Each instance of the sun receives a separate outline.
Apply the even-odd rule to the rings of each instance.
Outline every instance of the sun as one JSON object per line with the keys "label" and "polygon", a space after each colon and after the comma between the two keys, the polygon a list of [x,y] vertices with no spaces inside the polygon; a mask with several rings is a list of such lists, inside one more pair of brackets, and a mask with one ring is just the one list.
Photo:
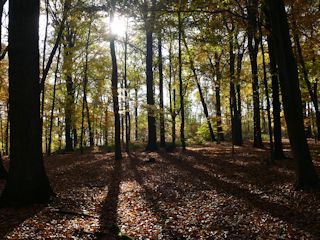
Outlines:
{"label": "sun", "polygon": [[115,15],[115,16],[112,22],[111,23],[111,30],[112,34],[116,34],[115,35],[120,37],[124,37],[127,30],[127,22],[126,18],[119,16]]}

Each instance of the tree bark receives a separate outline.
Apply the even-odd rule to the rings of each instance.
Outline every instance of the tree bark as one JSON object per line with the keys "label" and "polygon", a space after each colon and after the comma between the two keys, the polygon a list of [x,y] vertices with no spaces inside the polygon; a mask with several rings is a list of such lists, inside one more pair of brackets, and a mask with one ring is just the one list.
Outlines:
{"label": "tree bark", "polygon": [[138,89],[136,86],[135,91],[135,141],[138,141]]}
{"label": "tree bark", "polygon": [[67,94],[65,104],[65,139],[66,143],[65,150],[66,152],[73,151],[73,142],[72,135],[74,111],[74,107],[75,91],[74,87],[72,74],[73,56],[73,49],[75,45],[75,38],[76,38],[75,34],[69,25],[67,28],[66,38],[66,42],[64,46],[64,64],[63,68],[65,72],[66,76],[66,86]]}
{"label": "tree bark", "polygon": [[[178,32],[179,30],[178,37],[178,54],[179,78],[179,84],[180,104],[181,123],[180,130],[180,137],[182,146],[182,150],[184,151],[186,150],[185,133],[185,129],[184,131],[185,125],[185,116],[184,97],[184,89],[182,75],[182,51],[181,47],[182,33],[182,26],[181,11],[179,11],[178,14]],[[180,4],[181,5],[181,1]],[[181,6],[180,7],[181,10]]]}
{"label": "tree bark", "polygon": [[53,93],[52,103],[50,117],[49,137],[48,144],[48,150],[47,154],[50,155],[51,153],[52,134],[53,126],[53,118],[55,106],[56,96],[56,88],[58,77],[59,66],[60,62],[61,47],[60,45],[58,52],[57,60],[56,65],[54,80]]}
{"label": "tree bark", "polygon": [[215,66],[216,82],[215,91],[216,105],[217,123],[217,129],[219,140],[220,141],[224,141],[224,134],[222,126],[222,120],[221,101],[220,92],[221,78],[220,59],[217,53],[215,53]]}
{"label": "tree bark", "polygon": [[[272,83],[272,95],[273,117],[273,121],[274,129],[273,127],[274,137],[274,148],[273,157],[276,161],[276,159],[281,159],[285,158],[285,156],[283,150],[282,140],[281,117],[280,115],[281,111],[281,106],[279,94],[279,76],[273,47],[272,38],[272,32],[267,38],[268,47],[270,71]],[[268,13],[267,16],[267,22],[269,22],[268,17]]]}
{"label": "tree bark", "polygon": [[146,80],[147,90],[148,124],[148,141],[146,149],[148,151],[154,151],[158,149],[157,144],[156,128],[155,109],[154,94],[153,65],[153,27],[154,29],[153,23],[154,17],[151,17],[151,19],[146,19],[146,46],[147,50],[146,59]]}
{"label": "tree bark", "polygon": [[125,51],[124,55],[125,55],[124,74],[124,79],[125,97],[125,123],[126,147],[126,151],[129,152],[130,144],[130,120],[129,103],[129,99],[130,99],[128,86],[127,71],[127,61],[128,43],[128,34],[126,31],[125,38]]}
{"label": "tree bark", "polygon": [[159,89],[160,95],[159,93],[160,103],[160,147],[164,147],[166,146],[165,135],[165,125],[164,112],[163,93],[163,69],[162,50],[162,35],[161,37],[162,32],[160,31],[158,38],[158,59],[159,79]]}
{"label": "tree bark", "polygon": [[[111,33],[110,32],[111,37],[110,42],[110,47],[112,62],[112,80],[111,78],[112,86],[112,91],[113,103],[114,115],[115,135],[114,133],[115,143],[115,159],[117,160],[121,160],[122,158],[121,148],[120,129],[120,119],[119,110],[118,89],[118,69],[116,56],[115,47],[115,36]],[[115,1],[113,0],[111,2],[112,4],[110,18],[110,22],[112,22],[114,17],[114,15]]]}
{"label": "tree bark", "polygon": [[276,61],[279,67],[280,83],[282,95],[285,117],[287,125],[288,133],[292,151],[296,165],[296,189],[303,189],[315,187],[319,187],[319,179],[313,164],[308,145],[305,137],[303,120],[301,96],[299,85],[297,66],[293,53],[289,32],[289,28],[283,0],[271,0],[266,2],[269,9],[270,19],[272,31],[273,43],[275,51]]}
{"label": "tree bark", "polygon": [[92,24],[91,21],[93,20],[88,20],[90,21],[89,26],[86,42],[85,49],[85,62],[84,71],[83,88],[83,92],[82,111],[81,127],[80,142],[80,150],[82,154],[83,152],[83,145],[84,125],[85,111],[86,109],[89,131],[90,147],[92,147],[94,143],[93,135],[91,127],[90,117],[88,105],[87,100],[87,94],[88,74],[88,59],[90,42],[91,28]]}
{"label": "tree bark", "polygon": [[10,167],[8,179],[1,200],[10,204],[22,204],[47,201],[53,193],[48,180],[43,163],[40,114],[39,67],[39,9],[40,5],[39,0],[24,1],[12,0],[9,3],[9,97],[10,111],[9,115],[10,119]]}
{"label": "tree bark", "polygon": [[248,46],[251,65],[252,78],[253,100],[253,106],[254,112],[253,116],[254,128],[254,147],[262,148],[263,146],[261,135],[260,116],[260,109],[259,88],[258,69],[257,60],[258,48],[259,44],[259,40],[257,36],[257,10],[258,4],[257,0],[250,0],[248,7],[248,16],[249,20],[248,27]]}
{"label": "tree bark", "polygon": [[265,55],[263,41],[261,30],[261,27],[260,29],[260,35],[261,33],[260,41],[262,57],[263,67],[263,75],[264,73],[263,80],[264,84],[265,92],[267,107],[268,128],[269,137],[270,151],[270,163],[273,163],[273,154],[274,150],[273,137],[272,127],[271,118],[270,107],[269,90],[267,76],[266,68]]}

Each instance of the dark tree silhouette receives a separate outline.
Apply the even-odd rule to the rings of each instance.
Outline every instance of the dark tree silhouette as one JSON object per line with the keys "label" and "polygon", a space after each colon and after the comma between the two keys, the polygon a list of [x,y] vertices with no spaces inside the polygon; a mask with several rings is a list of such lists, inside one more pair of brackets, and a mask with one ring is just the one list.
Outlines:
{"label": "dark tree silhouette", "polygon": [[292,49],[292,45],[289,33],[289,28],[284,4],[282,0],[267,0],[268,11],[270,15],[270,20],[272,32],[273,44],[274,49],[278,49],[275,51],[276,61],[279,68],[280,82],[285,116],[291,148],[296,162],[296,174],[297,178],[296,187],[298,189],[304,189],[312,187],[317,187],[320,185],[318,176],[314,167],[305,135],[304,128],[302,106],[301,95],[298,76],[297,66]]}
{"label": "dark tree silhouette", "polygon": [[9,95],[10,111],[9,115],[10,119],[10,166],[8,180],[2,195],[2,201],[9,203],[17,203],[17,204],[47,201],[53,193],[44,169],[41,145],[40,98],[39,73],[39,38],[38,34],[39,26],[39,0],[24,1],[14,0],[9,1]]}
{"label": "dark tree silhouette", "polygon": [[[156,129],[155,108],[154,94],[153,65],[153,39],[154,21],[155,17],[154,15],[154,11],[152,11],[151,16],[146,16],[146,44],[146,76],[147,94],[148,116],[148,142],[146,150],[151,151],[157,150],[157,142]],[[153,0],[152,3],[152,8],[155,7],[155,1]]]}
{"label": "dark tree silhouette", "polygon": [[[121,150],[120,127],[119,103],[118,96],[118,71],[116,55],[115,48],[115,36],[111,33],[110,45],[110,49],[112,61],[112,89],[113,107],[114,111],[115,135],[115,159],[117,160],[121,160],[122,158]],[[112,4],[110,16],[110,22],[112,22],[114,17],[114,15],[115,1],[111,1]]]}

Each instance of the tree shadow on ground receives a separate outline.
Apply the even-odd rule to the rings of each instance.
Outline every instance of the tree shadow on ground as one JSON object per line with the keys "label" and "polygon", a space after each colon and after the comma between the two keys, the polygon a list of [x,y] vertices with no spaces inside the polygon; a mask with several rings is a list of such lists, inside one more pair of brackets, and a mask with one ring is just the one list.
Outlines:
{"label": "tree shadow on ground", "polygon": [[118,200],[120,192],[120,186],[122,178],[122,161],[114,160],[114,168],[111,177],[111,181],[108,187],[108,192],[106,197],[102,204],[102,207],[100,217],[100,228],[96,235],[98,239],[106,239],[110,240],[114,239],[118,239],[118,235],[120,230],[117,224],[117,219],[118,215],[117,212]]}
{"label": "tree shadow on ground", "polygon": [[[200,187],[201,182],[195,181],[195,177],[187,171],[181,171],[176,175],[171,171],[176,168],[175,164],[171,164],[171,156],[167,155],[167,158],[161,159],[157,158],[156,162],[151,164],[142,159],[138,154],[131,154],[129,167],[128,171],[134,172],[133,177],[145,191],[145,197],[149,207],[156,216],[157,214],[158,225],[161,225],[161,235],[165,239],[186,239],[186,235],[193,239],[198,238],[200,233],[198,232],[205,228],[201,222],[184,222],[185,231],[181,232],[181,226],[176,226],[172,220],[179,219],[179,212],[176,212],[176,207],[178,208],[183,207],[185,211],[198,216],[198,212],[190,212],[196,209],[189,209],[191,203],[188,199],[188,195],[201,195],[204,190],[208,190],[208,186]],[[249,229],[246,229],[242,234],[246,236],[246,239],[254,239],[258,235]],[[233,222],[225,220],[221,229],[230,229],[235,227]],[[159,177],[159,179],[154,182],[151,180]],[[233,238],[234,237],[240,238],[234,232]],[[197,231],[194,232],[190,229],[195,229],[196,227]],[[211,229],[215,229],[220,226],[215,226]],[[202,206],[198,205],[198,211]],[[153,188],[154,184],[156,184],[156,188]],[[241,229],[237,231],[240,233]]]}
{"label": "tree shadow on ground", "polygon": [[[313,237],[318,238],[320,237],[320,224],[316,229],[313,223],[318,222],[318,215],[315,211],[311,212],[310,209],[302,209],[296,206],[288,206],[284,204],[282,205],[262,198],[260,194],[253,192],[248,189],[239,186],[233,183],[226,181],[222,180],[207,172],[194,167],[190,162],[181,160],[181,158],[171,154],[161,152],[159,153],[163,160],[171,164],[183,171],[188,171],[192,176],[197,178],[203,182],[206,182],[210,187],[215,189],[219,193],[230,195],[245,202],[252,208],[257,208],[267,213],[276,218],[278,218],[293,225],[295,227],[301,230],[306,231],[313,235]],[[170,161],[166,160],[170,158]]]}
{"label": "tree shadow on ground", "polygon": [[5,236],[15,229],[18,226],[24,222],[25,220],[34,216],[42,210],[46,205],[47,204],[36,204],[29,207],[19,207],[15,208],[11,207],[0,208],[0,239],[5,239]]}

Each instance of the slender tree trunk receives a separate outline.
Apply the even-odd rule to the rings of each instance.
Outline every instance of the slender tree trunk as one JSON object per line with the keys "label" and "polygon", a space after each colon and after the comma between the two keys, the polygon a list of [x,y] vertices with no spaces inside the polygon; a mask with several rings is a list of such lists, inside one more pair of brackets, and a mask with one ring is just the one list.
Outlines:
{"label": "slender tree trunk", "polygon": [[318,105],[317,93],[315,90],[317,89],[312,89],[312,87],[311,83],[309,79],[308,72],[306,68],[304,58],[303,56],[301,47],[298,34],[296,33],[294,33],[294,41],[297,49],[298,57],[302,70],[303,76],[306,83],[309,94],[312,102],[314,106],[316,119],[317,131],[317,139],[320,140],[320,113]]}
{"label": "slender tree trunk", "polygon": [[182,51],[181,47],[182,33],[182,26],[181,11],[179,11],[178,14],[178,29],[179,33],[178,40],[178,54],[179,78],[179,84],[180,104],[181,123],[180,130],[180,135],[182,147],[183,152],[185,149],[186,151],[185,134],[184,130],[185,126],[185,118],[184,99],[184,89],[182,77]]}
{"label": "slender tree trunk", "polygon": [[9,3],[9,63],[9,89],[10,117],[10,167],[8,179],[4,190],[2,194],[2,201],[11,204],[17,204],[47,201],[53,193],[48,180],[43,163],[40,114],[39,67],[39,12],[40,4],[39,0],[25,1],[11,0]]}
{"label": "slender tree trunk", "polygon": [[260,109],[259,88],[258,71],[257,58],[259,42],[257,35],[257,12],[258,4],[257,0],[249,0],[248,13],[249,22],[248,29],[248,47],[251,65],[252,78],[253,100],[253,115],[254,129],[254,147],[262,148],[263,146],[261,135],[260,116]]}
{"label": "slender tree trunk", "polygon": [[[176,142],[175,144],[176,140],[176,118],[177,114],[174,112],[172,115],[172,145],[174,149]],[[176,91],[177,90],[173,89],[173,104],[175,110],[176,108]]]}
{"label": "slender tree trunk", "polygon": [[90,18],[90,22],[87,36],[85,48],[85,60],[84,73],[83,88],[83,92],[82,111],[81,130],[80,141],[80,148],[82,154],[83,152],[83,148],[84,122],[85,112],[84,112],[86,109],[87,120],[89,131],[89,139],[90,147],[94,147],[94,139],[93,132],[91,126],[91,122],[89,109],[87,99],[87,94],[88,74],[88,60],[90,41],[92,22]]}
{"label": "slender tree trunk", "polygon": [[5,134],[3,130],[3,118],[4,120],[2,113],[0,109],[0,125],[1,141],[1,152],[3,155],[4,149],[4,134]]}
{"label": "slender tree trunk", "polygon": [[72,135],[74,112],[74,106],[75,92],[72,74],[73,64],[73,49],[75,45],[75,34],[69,25],[67,29],[66,39],[66,43],[64,47],[64,59],[63,70],[65,71],[66,77],[66,88],[67,92],[65,104],[65,137],[66,145],[65,150],[66,152],[73,151],[73,142]]}
{"label": "slender tree trunk", "polygon": [[229,56],[230,60],[229,62],[230,84],[230,111],[231,115],[232,137],[232,141],[233,145],[241,146],[242,144],[241,124],[241,120],[238,108],[235,83],[235,57],[236,57],[234,53],[234,43],[233,30],[229,31],[230,36],[229,43]]}
{"label": "slender tree trunk", "polygon": [[[42,64],[42,75],[44,75],[45,65],[46,55],[47,39],[48,35],[49,17],[49,0],[45,0],[45,9],[46,21],[44,38],[43,47]],[[42,99],[41,100],[41,113],[42,123],[43,125],[44,111],[45,91],[45,86],[44,83],[40,90]],[[43,132],[43,129],[42,130]]]}
{"label": "slender tree trunk", "polygon": [[272,101],[273,109],[273,120],[274,130],[273,128],[274,136],[274,151],[273,155],[274,159],[282,159],[285,157],[283,151],[282,139],[281,120],[280,114],[281,110],[280,104],[279,89],[278,73],[277,66],[276,66],[274,53],[272,41],[272,37],[268,36],[267,40],[268,42],[268,47],[270,66],[270,71],[272,79],[272,97],[273,103]]}
{"label": "slender tree trunk", "polygon": [[50,118],[49,136],[48,145],[48,150],[47,154],[50,155],[51,153],[52,134],[53,124],[53,118],[55,106],[56,96],[56,88],[58,76],[60,60],[61,48],[61,46],[60,45],[58,52],[57,60],[56,65],[55,73],[54,78],[53,95],[52,102]]}
{"label": "slender tree trunk", "polygon": [[[87,93],[85,99],[86,116],[88,125],[89,135],[89,143],[90,147],[94,147],[95,144],[94,139],[94,121],[92,125],[91,120],[91,119],[89,107],[87,99]],[[93,118],[94,120],[94,115]]]}
{"label": "slender tree trunk", "polygon": [[147,94],[148,116],[148,141],[147,145],[146,150],[151,151],[157,150],[157,145],[156,126],[155,111],[154,109],[155,105],[154,99],[154,95],[153,68],[153,27],[151,21],[152,20],[147,20],[146,25],[146,37],[147,41],[146,43],[147,47],[146,66],[146,74],[147,90]]}
{"label": "slender tree trunk", "polygon": [[237,101],[236,109],[237,109],[235,116],[236,123],[237,127],[237,141],[241,146],[243,143],[242,122],[242,116],[241,97],[241,90],[240,86],[241,78],[240,80],[242,67],[242,62],[245,49],[241,50],[241,48],[244,48],[244,45],[246,38],[244,38],[242,43],[240,45],[237,40],[238,49],[237,58],[236,77],[236,84],[235,89],[236,93],[235,94]]}
{"label": "slender tree trunk", "polygon": [[210,134],[211,140],[212,142],[216,141],[215,135],[214,134],[213,129],[209,115],[207,105],[204,98],[203,93],[198,76],[194,65],[193,59],[191,55],[183,32],[183,40],[187,53],[189,57],[190,65],[192,71],[194,75],[195,80],[200,97],[201,102],[206,119],[208,126]]}
{"label": "slender tree trunk", "polygon": [[9,153],[9,127],[10,123],[9,112],[9,101],[8,99],[7,106],[7,112],[6,123],[5,138],[5,155],[8,155]]}
{"label": "slender tree trunk", "polygon": [[169,48],[169,82],[168,86],[169,96],[169,106],[172,124],[171,133],[172,140],[171,141],[171,146],[169,146],[173,149],[175,148],[176,134],[176,115],[177,117],[176,110],[176,93],[172,86],[172,42],[170,39]]}
{"label": "slender tree trunk", "polygon": [[162,35],[161,37],[162,32],[160,31],[158,38],[158,59],[159,77],[159,89],[160,95],[159,93],[160,103],[160,147],[164,147],[166,146],[165,135],[165,125],[164,112],[163,93],[163,70],[162,51]]}
{"label": "slender tree trunk", "polygon": [[215,53],[215,63],[216,81],[215,93],[216,101],[216,105],[217,123],[217,130],[219,138],[219,141],[224,141],[224,134],[222,126],[222,122],[221,105],[220,89],[221,79],[220,60],[217,53]]}
{"label": "slender tree trunk", "polygon": [[[112,62],[112,94],[113,100],[114,118],[115,132],[114,136],[115,140],[115,159],[117,160],[121,160],[122,158],[121,149],[120,128],[120,119],[119,110],[118,89],[118,71],[116,55],[115,48],[115,37],[111,32],[110,47]],[[110,17],[110,22],[114,21],[113,20],[114,16],[115,1],[113,0],[110,2],[112,3],[112,7]]]}
{"label": "slender tree trunk", "polygon": [[125,55],[124,74],[124,78],[125,96],[125,123],[126,129],[125,127],[126,137],[126,151],[129,152],[130,140],[130,121],[129,102],[129,94],[127,74],[127,59],[128,41],[128,34],[126,31],[125,38]]}
{"label": "slender tree trunk", "polygon": [[269,9],[270,19],[272,31],[273,42],[275,51],[276,61],[279,67],[280,83],[284,108],[284,112],[286,120],[289,138],[293,154],[296,164],[296,175],[297,179],[296,184],[296,189],[303,189],[317,187],[320,185],[318,176],[313,164],[308,145],[305,137],[302,110],[301,94],[299,84],[297,65],[293,54],[287,18],[283,0],[271,0],[266,2]]}
{"label": "slender tree trunk", "polygon": [[268,128],[269,137],[270,151],[270,163],[273,163],[273,154],[274,150],[273,137],[272,126],[270,108],[269,89],[268,85],[266,68],[265,55],[263,41],[261,30],[261,28],[260,27],[260,32],[261,36],[260,41],[262,56],[263,67],[264,79],[263,77],[265,91],[267,107]]}
{"label": "slender tree trunk", "polygon": [[137,143],[138,139],[138,89],[136,86],[135,91],[135,140]]}
{"label": "slender tree trunk", "polygon": [[108,106],[107,109],[105,111],[105,118],[104,133],[104,146],[107,147],[109,142],[108,140],[109,136],[109,121]]}
{"label": "slender tree trunk", "polygon": [[56,39],[53,48],[50,53],[48,60],[48,61],[45,65],[45,57],[47,40],[48,24],[48,19],[49,15],[48,8],[49,0],[46,0],[46,23],[45,34],[43,50],[42,71],[42,75],[40,80],[40,84],[41,102],[41,130],[42,128],[41,134],[42,134],[43,128],[42,129],[43,122],[44,109],[45,97],[45,82],[51,66],[55,55],[58,48],[59,47],[65,26],[66,18],[67,18],[67,14],[70,8],[71,2],[70,0],[66,0],[64,3],[63,15],[61,24],[60,24]]}

